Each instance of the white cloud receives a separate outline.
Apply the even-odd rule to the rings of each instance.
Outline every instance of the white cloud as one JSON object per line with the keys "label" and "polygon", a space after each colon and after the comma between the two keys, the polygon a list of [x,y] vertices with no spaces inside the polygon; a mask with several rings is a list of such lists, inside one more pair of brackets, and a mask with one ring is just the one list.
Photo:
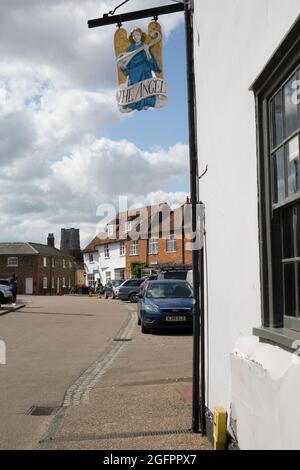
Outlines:
{"label": "white cloud", "polygon": [[[109,88],[115,85],[116,79],[115,66],[111,58],[114,54],[113,43],[114,25],[103,28],[88,28],[87,21],[96,17],[100,17],[112,9],[114,2],[99,0],[32,0],[1,0],[0,7],[0,57],[5,57],[8,62],[13,64],[17,61],[34,67],[35,71],[46,71],[50,77],[76,87],[81,86],[94,89],[105,86]],[[170,3],[166,0],[132,0],[129,4],[124,6],[119,12],[138,10],[142,8],[147,8]],[[160,20],[163,26],[167,38],[178,25],[182,18],[182,14],[162,16]],[[146,26],[149,20],[134,22]],[[129,22],[128,29],[132,26]]]}
{"label": "white cloud", "polygon": [[[116,71],[114,61],[113,38],[115,27],[88,29],[86,20],[98,17],[110,10],[115,2],[98,0],[0,0],[0,159],[1,165],[0,180],[1,196],[0,200],[1,228],[0,241],[16,241],[21,240],[44,241],[48,232],[54,232],[58,238],[61,226],[76,226],[81,228],[83,243],[93,236],[96,224],[96,209],[99,203],[115,201],[119,194],[126,194],[131,202],[157,202],[161,199],[177,205],[185,199],[185,193],[173,193],[167,188],[180,182],[188,172],[187,146],[179,143],[168,149],[156,147],[146,153],[128,141],[114,142],[106,138],[108,128],[126,118],[118,112],[115,99]],[[182,15],[172,15],[160,18],[167,39],[182,20]],[[169,0],[144,0],[142,8],[168,4]],[[141,9],[141,0],[133,0],[119,12]],[[140,22],[146,26],[148,20]]]}
{"label": "white cloud", "polygon": [[160,188],[178,180],[182,174],[188,174],[188,146],[179,143],[168,149],[157,149],[145,152],[128,141],[115,142],[106,138],[96,139],[90,135],[84,139],[80,145],[75,146],[70,154],[54,162],[42,161],[26,158],[11,167],[9,177],[0,183],[3,189],[0,204],[2,219],[1,240],[8,240],[14,227],[14,240],[23,240],[25,235],[37,241],[45,238],[45,230],[53,231],[58,233],[61,226],[78,226],[90,237],[94,235],[99,220],[96,215],[97,207],[103,203],[113,203],[117,207],[119,195],[127,195],[129,205],[136,203],[156,203],[164,200],[175,206],[185,201],[186,193],[162,191]]}

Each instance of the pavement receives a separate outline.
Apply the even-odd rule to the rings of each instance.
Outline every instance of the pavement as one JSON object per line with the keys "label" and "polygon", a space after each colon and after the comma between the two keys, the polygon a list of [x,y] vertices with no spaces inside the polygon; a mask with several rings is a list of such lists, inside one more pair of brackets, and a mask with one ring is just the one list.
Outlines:
{"label": "pavement", "polygon": [[25,304],[23,299],[21,299],[16,302],[16,306],[14,306],[11,304],[1,304],[0,309],[0,315],[6,315],[6,314],[22,308],[25,307],[26,304]]}
{"label": "pavement", "polygon": [[[34,297],[28,300],[25,308],[0,318],[1,339],[6,342],[8,351],[8,365],[0,368],[0,449],[35,449],[62,450],[67,449],[98,450],[211,450],[210,444],[205,437],[191,432],[192,412],[191,402],[192,360],[192,335],[187,333],[162,333],[143,335],[137,325],[136,305],[124,302],[94,298],[64,296],[48,298]],[[30,410],[33,405],[52,408],[54,414],[47,416],[30,415]]]}
{"label": "pavement", "polygon": [[[99,380],[89,392],[87,398],[62,409],[59,415],[55,417],[48,431],[40,442],[40,448],[51,450],[88,450],[211,450],[211,446],[207,439],[191,432],[192,412],[192,393],[191,360],[192,336],[178,333],[142,335],[136,324],[136,305],[118,301],[122,309],[126,308],[133,317],[134,323],[125,336],[126,340],[123,344],[115,359]],[[182,358],[179,352],[184,353]]]}

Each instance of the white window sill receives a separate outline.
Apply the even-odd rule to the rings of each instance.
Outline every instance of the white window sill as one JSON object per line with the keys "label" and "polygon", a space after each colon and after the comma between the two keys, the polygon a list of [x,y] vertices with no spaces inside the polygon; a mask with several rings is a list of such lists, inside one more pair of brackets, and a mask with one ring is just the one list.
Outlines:
{"label": "white window sill", "polygon": [[296,342],[300,341],[300,332],[296,332],[296,331],[284,328],[273,328],[262,327],[258,328],[253,328],[253,335],[258,337],[263,340],[267,340],[272,342],[279,346],[282,346],[289,349],[294,350],[298,348],[298,343],[295,347]]}

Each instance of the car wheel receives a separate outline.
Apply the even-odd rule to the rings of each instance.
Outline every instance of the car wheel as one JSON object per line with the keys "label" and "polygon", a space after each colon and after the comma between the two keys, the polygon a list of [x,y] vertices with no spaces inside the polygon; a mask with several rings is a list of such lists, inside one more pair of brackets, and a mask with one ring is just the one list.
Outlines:
{"label": "car wheel", "polygon": [[105,295],[105,299],[108,299],[108,295],[106,293]]}
{"label": "car wheel", "polygon": [[138,298],[137,294],[134,293],[130,295],[129,298],[130,302],[133,303],[137,303],[138,299]]}
{"label": "car wheel", "polygon": [[3,294],[1,292],[0,295],[0,304],[4,304],[5,303],[5,299]]}
{"label": "car wheel", "polygon": [[142,334],[147,334],[149,333],[149,329],[145,327],[143,323],[141,321],[141,330]]}

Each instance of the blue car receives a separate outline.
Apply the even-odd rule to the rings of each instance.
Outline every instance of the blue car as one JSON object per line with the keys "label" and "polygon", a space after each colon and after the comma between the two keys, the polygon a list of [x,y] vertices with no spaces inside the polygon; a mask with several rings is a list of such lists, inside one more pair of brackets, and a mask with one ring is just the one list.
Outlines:
{"label": "blue car", "polygon": [[172,328],[187,328],[192,329],[193,325],[193,292],[190,284],[186,281],[172,279],[168,280],[155,280],[147,282],[144,291],[139,294],[138,311],[138,323],[141,327],[142,333],[149,333],[150,330]]}

